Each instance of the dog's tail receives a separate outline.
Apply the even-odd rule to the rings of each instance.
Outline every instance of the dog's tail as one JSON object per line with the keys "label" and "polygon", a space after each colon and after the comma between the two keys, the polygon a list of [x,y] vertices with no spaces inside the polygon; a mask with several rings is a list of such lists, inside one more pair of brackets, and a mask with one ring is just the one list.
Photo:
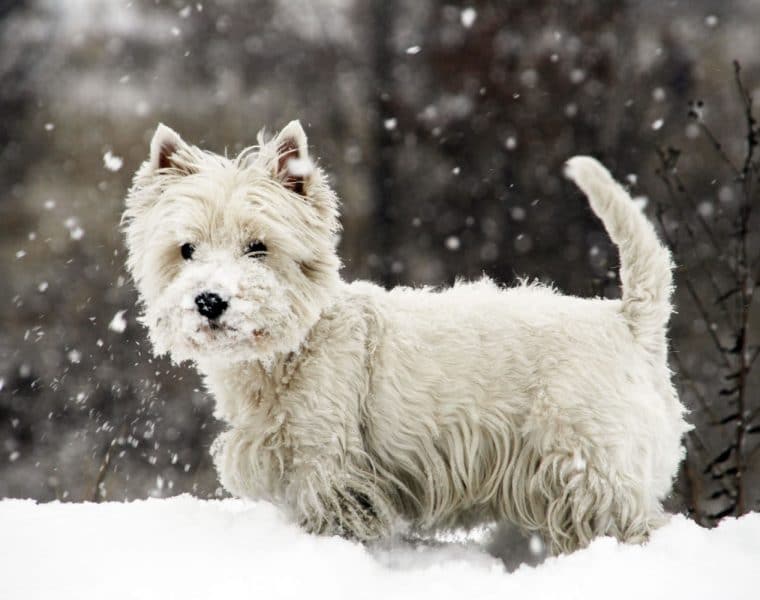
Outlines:
{"label": "dog's tail", "polygon": [[646,346],[659,351],[665,348],[665,327],[671,314],[672,274],[673,265],[669,251],[660,241],[651,223],[634,203],[629,195],[601,164],[591,157],[575,156],[566,163],[565,174],[576,183],[587,196],[593,210],[603,222],[613,242],[618,246],[621,264],[620,273],[622,285],[622,311],[636,337]]}

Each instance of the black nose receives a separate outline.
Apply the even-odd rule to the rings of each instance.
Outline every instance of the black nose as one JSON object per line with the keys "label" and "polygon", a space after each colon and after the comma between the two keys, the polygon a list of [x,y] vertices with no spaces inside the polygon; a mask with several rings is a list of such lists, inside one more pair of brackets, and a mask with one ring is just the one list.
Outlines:
{"label": "black nose", "polygon": [[195,303],[200,314],[211,320],[217,319],[226,309],[228,305],[219,295],[209,292],[204,292],[195,297]]}

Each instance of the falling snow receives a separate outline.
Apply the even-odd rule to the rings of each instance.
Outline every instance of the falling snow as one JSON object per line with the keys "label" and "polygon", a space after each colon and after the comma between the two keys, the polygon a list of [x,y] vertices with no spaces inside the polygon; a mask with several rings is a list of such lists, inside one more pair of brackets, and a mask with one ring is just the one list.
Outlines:
{"label": "falling snow", "polygon": [[310,158],[306,157],[307,158],[292,158],[287,161],[287,169],[290,174],[297,177],[306,177],[313,171],[314,165]]}
{"label": "falling snow", "polygon": [[121,157],[114,155],[111,151],[107,151],[103,156],[103,160],[105,168],[110,171],[114,172],[118,172],[122,168],[123,164],[123,160]]}
{"label": "falling snow", "polygon": [[118,333],[122,333],[126,330],[127,324],[127,320],[123,317],[127,310],[119,310],[113,317],[108,326],[108,329],[114,332]]}
{"label": "falling snow", "polygon": [[461,242],[458,236],[449,236],[445,242],[446,248],[451,251],[455,251],[459,249],[461,245]]}
{"label": "falling snow", "polygon": [[477,17],[477,11],[471,7],[467,7],[461,11],[460,17],[461,23],[465,28],[470,28],[474,23]]}

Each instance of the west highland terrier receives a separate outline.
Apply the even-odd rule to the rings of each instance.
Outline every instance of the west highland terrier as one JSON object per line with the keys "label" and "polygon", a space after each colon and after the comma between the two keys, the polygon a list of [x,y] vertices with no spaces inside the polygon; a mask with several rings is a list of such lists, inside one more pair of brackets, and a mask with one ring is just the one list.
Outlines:
{"label": "west highland terrier", "polygon": [[297,121],[233,159],[199,150],[160,124],[126,200],[125,224],[129,269],[137,285],[154,352],[196,364],[216,400],[216,415],[229,426],[212,448],[221,483],[233,495],[278,503],[309,532],[342,535],[369,542],[403,530],[420,533],[505,519],[544,536],[555,553],[583,547],[595,536],[610,535],[626,541],[640,541],[665,518],[661,504],[682,457],[681,437],[688,429],[667,362],[666,326],[671,312],[672,262],[651,225],[607,171],[591,157],[571,158],[566,173],[584,192],[621,253],[622,300],[588,299],[561,295],[549,286],[525,283],[504,289],[487,278],[441,290],[401,287],[388,291],[369,282],[342,282],[336,245],[340,228],[337,199],[322,170],[311,162],[303,129]]}

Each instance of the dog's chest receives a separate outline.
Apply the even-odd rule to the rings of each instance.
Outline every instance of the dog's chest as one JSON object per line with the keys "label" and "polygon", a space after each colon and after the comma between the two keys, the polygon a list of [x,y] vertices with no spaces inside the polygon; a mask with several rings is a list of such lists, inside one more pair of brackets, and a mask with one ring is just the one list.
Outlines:
{"label": "dog's chest", "polygon": [[250,490],[239,495],[251,496],[254,488],[256,497],[277,498],[297,473],[313,469],[325,461],[325,456],[335,456],[336,449],[345,449],[348,443],[347,421],[355,421],[355,407],[348,406],[343,398],[332,389],[325,371],[314,361],[292,378],[264,381],[253,373],[239,372],[207,373],[206,382],[216,401],[215,416],[230,425],[228,431],[223,434],[219,449],[225,457],[221,468],[235,479],[247,480]]}

